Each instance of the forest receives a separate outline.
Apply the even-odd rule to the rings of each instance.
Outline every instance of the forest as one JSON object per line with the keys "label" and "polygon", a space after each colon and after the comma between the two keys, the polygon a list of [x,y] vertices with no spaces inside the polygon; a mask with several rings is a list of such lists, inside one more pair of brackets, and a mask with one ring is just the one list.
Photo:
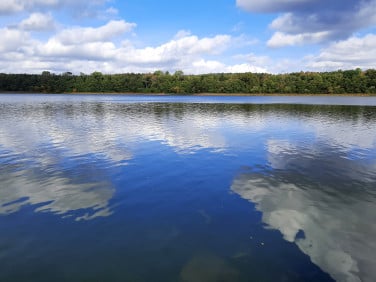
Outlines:
{"label": "forest", "polygon": [[194,75],[188,75],[180,71],[170,74],[169,72],[157,71],[149,73],[103,74],[99,71],[88,74],[81,73],[77,75],[67,72],[58,75],[45,70],[40,74],[10,74],[0,73],[0,92],[52,93],[77,93],[81,92],[96,93],[163,93],[180,94],[213,93],[276,94],[376,94],[376,69],[370,69],[366,70],[356,69],[354,70],[341,70],[329,72],[300,72],[284,74],[250,73],[225,73]]}

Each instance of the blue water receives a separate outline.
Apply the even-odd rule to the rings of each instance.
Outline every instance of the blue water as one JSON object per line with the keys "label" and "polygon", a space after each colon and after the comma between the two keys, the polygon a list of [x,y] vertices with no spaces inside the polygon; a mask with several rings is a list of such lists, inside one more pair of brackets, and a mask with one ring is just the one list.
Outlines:
{"label": "blue water", "polygon": [[0,95],[0,281],[334,281],[376,281],[376,100],[372,97],[236,97],[69,95],[17,95]]}

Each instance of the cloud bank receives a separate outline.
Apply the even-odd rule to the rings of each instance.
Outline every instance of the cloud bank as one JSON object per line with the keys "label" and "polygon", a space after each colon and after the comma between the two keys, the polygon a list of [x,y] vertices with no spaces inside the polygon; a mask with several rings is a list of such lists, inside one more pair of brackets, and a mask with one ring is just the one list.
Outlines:
{"label": "cloud bank", "polygon": [[[138,31],[144,29],[144,22],[131,21],[123,17],[116,1],[100,0],[86,2],[70,0],[10,0],[0,2],[0,31],[2,38],[0,45],[0,72],[9,73],[40,73],[46,70],[56,73],[71,72],[78,74],[99,71],[106,73],[170,71],[182,70],[189,74],[232,72],[270,72],[274,73],[298,71],[347,69],[352,68],[374,68],[376,60],[373,55],[375,51],[374,33],[372,29],[376,23],[376,0],[347,1],[299,0],[256,1],[250,0],[238,0],[234,2],[239,8],[252,13],[272,13],[278,15],[268,24],[273,33],[266,41],[262,41],[254,34],[239,34],[239,22],[244,30],[247,25],[238,20],[227,30],[217,30],[211,33],[191,33],[188,26],[175,30],[169,29],[170,36],[150,44],[145,36],[139,36]],[[289,51],[282,56],[274,57],[274,48],[304,46],[319,43],[322,49],[299,57]]]}
{"label": "cloud bank", "polygon": [[[75,73],[90,73],[97,71],[108,73],[139,72],[153,72],[157,70],[170,71],[182,70],[186,73],[198,74],[212,72],[263,72],[267,71],[266,67],[248,62],[235,62],[223,61],[224,53],[239,46],[247,45],[249,40],[241,37],[235,37],[226,33],[219,33],[206,36],[199,36],[185,30],[177,30],[175,35],[168,40],[155,45],[142,44],[142,39],[138,38],[137,33],[138,23],[128,21],[119,17],[119,10],[110,5],[117,3],[104,0],[98,0],[87,3],[70,0],[9,0],[0,3],[0,18],[4,19],[4,24],[0,28],[3,39],[0,45],[0,72],[9,73],[40,73],[46,70],[56,73],[62,73],[68,71]],[[78,21],[83,25],[72,25],[73,19],[89,19]],[[65,19],[61,21],[62,14]]]}
{"label": "cloud bank", "polygon": [[129,40],[124,39],[137,27],[136,23],[132,23],[121,20],[112,20],[98,27],[71,27],[60,30],[44,41],[33,38],[30,31],[45,30],[55,26],[49,14],[36,13],[20,22],[19,29],[5,27],[0,30],[5,40],[0,46],[3,56],[0,60],[0,72],[14,72],[14,68],[18,72],[39,73],[45,70],[51,70],[55,72],[75,71],[91,73],[97,69],[107,73],[136,72],[152,72],[158,69],[169,71],[183,70],[188,73],[227,72],[244,72],[248,71],[259,72],[265,72],[265,68],[246,63],[227,65],[217,60],[205,60],[206,56],[219,56],[230,47],[231,42],[236,39],[229,35],[221,34],[210,37],[199,37],[183,31],[179,31],[176,36],[169,41],[158,46],[149,46],[138,48]]}
{"label": "cloud bank", "polygon": [[329,70],[342,69],[361,68],[366,69],[375,68],[376,56],[376,34],[368,34],[362,37],[354,36],[342,41],[332,43],[329,46],[322,49],[319,55],[313,57],[313,60],[308,65],[309,68],[320,70]]}

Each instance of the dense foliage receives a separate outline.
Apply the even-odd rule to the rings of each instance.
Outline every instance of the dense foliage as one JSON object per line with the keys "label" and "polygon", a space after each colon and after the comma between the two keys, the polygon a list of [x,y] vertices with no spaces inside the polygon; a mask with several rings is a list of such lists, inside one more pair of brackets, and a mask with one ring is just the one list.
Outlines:
{"label": "dense foliage", "polygon": [[146,74],[103,74],[99,72],[95,72],[89,75],[84,74],[74,75],[69,72],[58,75],[46,71],[41,74],[0,74],[0,91],[38,92],[42,93],[83,92],[108,92],[123,93],[127,92],[140,93],[258,93],[274,93],[328,94],[357,93],[376,93],[376,70],[372,69],[364,71],[357,69],[351,70],[328,72],[303,72],[284,74],[248,73],[227,74],[223,73],[198,75],[185,75],[180,70],[171,75],[167,72],[158,71]]}

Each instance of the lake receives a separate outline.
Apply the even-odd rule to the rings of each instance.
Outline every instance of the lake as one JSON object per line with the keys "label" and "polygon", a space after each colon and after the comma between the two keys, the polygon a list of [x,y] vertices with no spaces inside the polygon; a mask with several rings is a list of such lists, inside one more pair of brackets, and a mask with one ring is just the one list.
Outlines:
{"label": "lake", "polygon": [[15,95],[1,94],[0,103],[0,281],[179,281],[183,282],[218,281],[376,281],[376,97],[236,97],[77,95]]}

